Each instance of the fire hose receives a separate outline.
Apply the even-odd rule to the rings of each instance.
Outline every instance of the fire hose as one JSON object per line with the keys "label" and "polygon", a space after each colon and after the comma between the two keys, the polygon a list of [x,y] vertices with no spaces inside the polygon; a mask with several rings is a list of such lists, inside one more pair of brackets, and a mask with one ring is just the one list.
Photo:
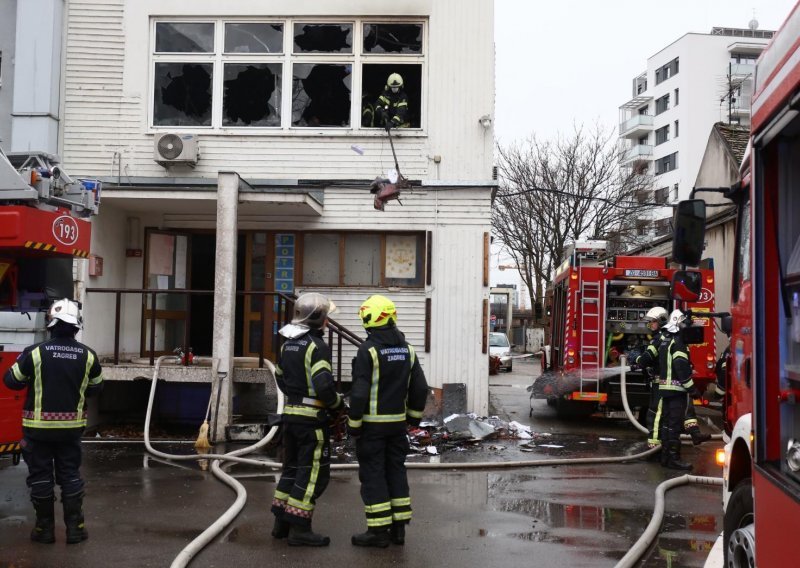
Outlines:
{"label": "fire hose", "polygon": [[[167,359],[178,359],[172,355],[165,355],[158,358],[155,364],[144,425],[144,438],[147,451],[157,457],[173,461],[211,461],[212,474],[235,491],[236,499],[228,509],[178,554],[171,564],[170,568],[183,568],[234,520],[246,503],[247,493],[243,485],[221,468],[223,462],[240,463],[276,470],[282,468],[282,464],[278,462],[241,457],[267,445],[277,433],[278,426],[273,426],[263,438],[254,444],[225,454],[169,454],[155,449],[152,445],[149,434],[152,411],[161,363]],[[441,463],[408,462],[404,465],[409,469],[434,470],[439,469],[458,470],[513,469],[531,467],[573,465],[590,465],[633,462],[647,457],[657,452],[658,448],[651,448],[646,451],[625,456],[596,458],[570,458],[539,460],[519,460],[499,462]],[[663,518],[664,506],[663,493],[669,488],[689,482],[711,484],[721,484],[721,479],[685,475],[663,483],[657,488],[655,509],[650,523],[645,532],[620,562],[617,567],[633,566],[622,562],[636,561],[648,548],[657,534]],[[332,464],[330,469],[339,471],[348,470],[353,471],[358,469],[358,464]],[[278,413],[282,412],[285,398],[278,388]],[[631,413],[623,394],[627,414],[634,424],[638,425]],[[275,377],[275,369],[271,362],[265,361],[269,369]],[[625,386],[623,370],[622,388],[624,393]]]}

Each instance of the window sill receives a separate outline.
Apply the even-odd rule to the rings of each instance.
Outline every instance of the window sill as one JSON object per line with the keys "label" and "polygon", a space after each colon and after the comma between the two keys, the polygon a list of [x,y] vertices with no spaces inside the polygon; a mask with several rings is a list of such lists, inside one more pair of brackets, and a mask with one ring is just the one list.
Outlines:
{"label": "window sill", "polygon": [[[330,137],[353,138],[386,138],[386,131],[382,129],[323,128],[308,128],[302,127],[287,129],[275,127],[248,127],[226,128],[171,126],[167,127],[159,126],[157,127],[149,127],[146,134],[153,136],[173,132],[210,135],[211,136],[252,136],[275,137]],[[405,128],[401,129],[392,129],[392,136],[397,139],[404,138],[427,138],[427,132],[421,129]]]}

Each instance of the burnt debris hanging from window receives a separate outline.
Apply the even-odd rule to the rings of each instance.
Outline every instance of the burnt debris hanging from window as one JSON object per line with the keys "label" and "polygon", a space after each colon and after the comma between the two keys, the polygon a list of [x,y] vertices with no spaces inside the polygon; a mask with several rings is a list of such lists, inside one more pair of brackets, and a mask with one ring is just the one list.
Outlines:
{"label": "burnt debris hanging from window", "polygon": [[214,23],[184,23],[158,22],[156,26],[156,52],[163,53],[210,53],[214,51]]}
{"label": "burnt debris hanging from window", "polygon": [[317,24],[295,23],[294,28],[294,53],[352,53],[352,24]]}
{"label": "burnt debris hanging from window", "polygon": [[283,53],[283,24],[257,23],[225,23],[225,53]]}
{"label": "burnt debris hanging from window", "polygon": [[223,119],[223,126],[280,126],[280,97],[281,65],[276,63],[225,64],[224,71]]}
{"label": "burnt debris hanging from window", "polygon": [[422,50],[422,24],[364,24],[364,32],[363,49],[365,53],[385,53],[420,54]]}
{"label": "burnt debris hanging from window", "polygon": [[182,63],[160,62],[155,64],[154,94],[154,126],[210,126],[212,110],[212,83],[213,63]]}
{"label": "burnt debris hanging from window", "polygon": [[294,64],[293,69],[292,117],[292,126],[311,127],[345,127],[350,125],[351,65],[341,64]]}
{"label": "burnt debris hanging from window", "polygon": [[362,92],[361,127],[381,127],[372,111],[377,105],[378,98],[384,90],[388,78],[393,72],[401,75],[403,79],[403,87],[408,99],[408,114],[407,118],[411,128],[421,128],[420,110],[421,106],[421,65],[415,64],[363,64],[362,69]]}

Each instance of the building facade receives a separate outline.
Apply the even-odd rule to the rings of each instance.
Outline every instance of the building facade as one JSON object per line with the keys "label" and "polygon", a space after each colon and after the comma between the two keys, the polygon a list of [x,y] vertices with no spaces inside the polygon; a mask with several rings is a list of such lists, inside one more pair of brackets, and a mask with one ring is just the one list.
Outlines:
{"label": "building facade", "polygon": [[[101,212],[93,221],[93,255],[79,277],[86,324],[83,339],[103,355],[121,360],[109,377],[130,380],[137,360],[183,348],[216,360],[223,374],[261,352],[275,359],[275,335],[283,317],[277,293],[320,292],[332,298],[340,310],[332,318],[363,337],[357,314],[360,303],[374,292],[390,296],[398,305],[399,325],[416,349],[431,386],[466,384],[469,410],[485,414],[488,407],[488,255],[491,209],[494,87],[493,2],[474,0],[275,1],[267,4],[250,0],[212,1],[92,0],[68,3],[64,94],[63,161],[75,175],[103,179]],[[391,129],[392,139],[380,125],[375,103],[391,73],[402,75],[409,108],[403,127]],[[394,179],[397,170],[411,185],[377,211],[369,187],[375,177]],[[347,343],[334,357],[342,362],[341,378],[348,381],[353,347]]]}
{"label": "building facade", "polygon": [[726,28],[713,28],[710,34],[688,33],[649,58],[646,70],[632,80],[632,98],[620,106],[619,137],[624,150],[622,162],[624,166],[634,168],[655,176],[653,193],[640,196],[641,201],[666,205],[663,209],[655,207],[651,220],[642,223],[638,232],[655,236],[667,234],[672,213],[669,205],[688,197],[697,176],[704,153],[709,129],[718,122],[745,126],[749,125],[750,107],[755,61],[775,32],[756,29],[755,22],[750,29]]}

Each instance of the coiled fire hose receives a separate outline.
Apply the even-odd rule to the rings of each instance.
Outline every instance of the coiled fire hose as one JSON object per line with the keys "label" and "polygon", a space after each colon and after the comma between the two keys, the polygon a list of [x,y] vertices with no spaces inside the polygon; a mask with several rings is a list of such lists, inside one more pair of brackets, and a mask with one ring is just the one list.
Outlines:
{"label": "coiled fire hose", "polygon": [[[160,365],[165,360],[178,358],[172,355],[158,357],[155,363],[144,427],[145,448],[152,455],[172,461],[193,461],[210,460],[212,473],[236,492],[236,500],[221,516],[181,551],[172,562],[169,568],[183,568],[234,520],[246,503],[247,493],[243,485],[222,469],[221,462],[241,463],[276,470],[283,468],[279,462],[241,457],[267,445],[277,433],[278,427],[274,425],[264,437],[253,445],[224,454],[169,454],[155,449],[150,440],[149,430]],[[658,448],[651,448],[643,452],[626,456],[595,458],[568,458],[541,460],[518,460],[502,462],[438,463],[406,462],[406,468],[411,469],[483,470],[488,469],[517,469],[531,467],[574,465],[590,465],[631,462],[643,459],[657,452]],[[663,518],[664,506],[664,493],[672,487],[687,483],[721,484],[722,479],[686,475],[665,482],[658,486],[653,517],[645,532],[616,567],[633,566],[622,562],[635,562],[648,548],[657,534]],[[641,430],[641,426],[633,417],[627,404],[623,369],[622,378],[623,400],[629,419]],[[358,470],[358,464],[331,464],[331,470]],[[278,393],[278,413],[282,413],[285,398],[279,388]],[[275,369],[271,362],[265,361],[274,378]]]}

